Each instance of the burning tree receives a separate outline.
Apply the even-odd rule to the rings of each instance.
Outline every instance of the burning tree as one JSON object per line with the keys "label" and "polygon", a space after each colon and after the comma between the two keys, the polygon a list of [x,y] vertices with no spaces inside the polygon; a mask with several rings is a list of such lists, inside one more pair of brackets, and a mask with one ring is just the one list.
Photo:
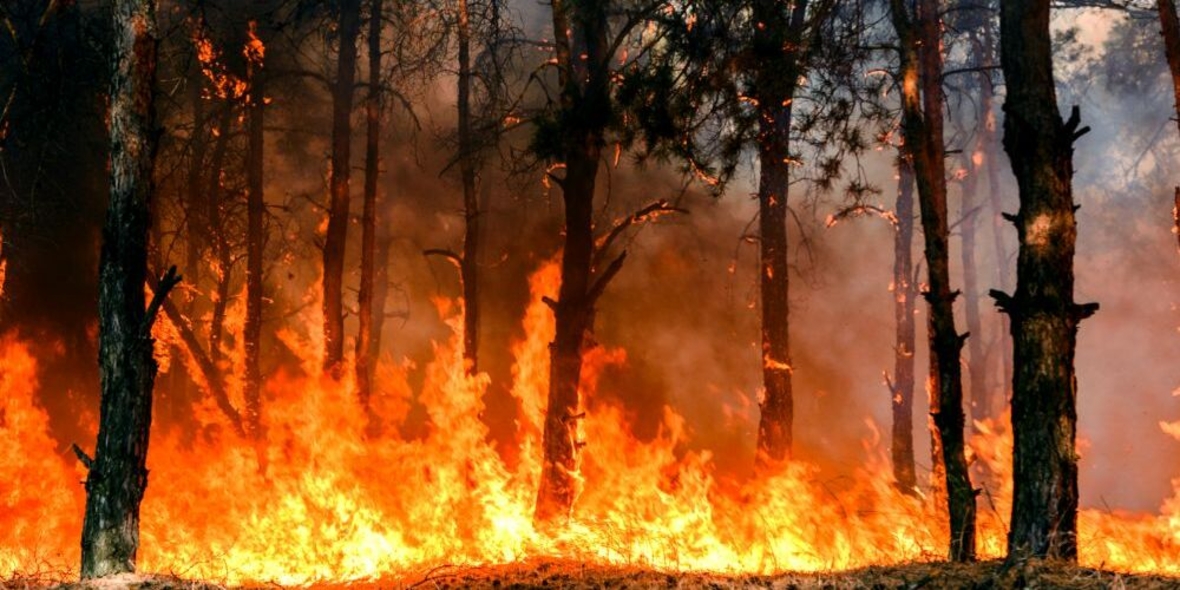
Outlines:
{"label": "burning tree", "polygon": [[173,267],[160,282],[149,307],[145,309],[144,286],[147,263],[147,247],[156,142],[153,99],[157,52],[156,9],[154,0],[119,0],[114,7],[115,52],[111,61],[110,114],[111,183],[109,208],[103,235],[99,283],[100,359],[102,402],[97,445],[93,461],[75,446],[75,451],[90,471],[86,481],[87,499],[82,538],[82,578],[91,578],[134,570],[139,538],[139,508],[147,483],[146,461],[151,420],[152,391],[156,370],[151,326],[164,298],[179,279]]}
{"label": "burning tree", "polygon": [[1005,215],[1016,226],[1020,243],[1015,294],[992,290],[997,306],[1009,316],[1014,344],[1014,373],[1012,415],[1014,438],[1014,494],[1008,542],[1009,557],[1044,556],[1077,560],[1078,470],[1075,446],[1077,385],[1074,361],[1078,323],[1098,310],[1098,303],[1077,304],[1073,301],[1076,224],[1072,187],[1074,141],[1090,129],[1080,127],[1080,113],[1076,105],[1067,121],[1058,112],[1049,29],[1050,5],[1049,0],[1001,0],[1001,63],[1007,86],[1003,142],[1019,185],[1020,209],[1015,215]]}

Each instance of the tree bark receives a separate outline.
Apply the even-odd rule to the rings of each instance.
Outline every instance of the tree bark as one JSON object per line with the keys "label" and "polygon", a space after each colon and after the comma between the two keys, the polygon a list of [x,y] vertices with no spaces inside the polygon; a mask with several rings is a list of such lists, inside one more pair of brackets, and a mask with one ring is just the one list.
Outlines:
{"label": "tree bark", "polygon": [[1074,356],[1078,323],[1097,309],[1097,304],[1077,305],[1073,300],[1076,219],[1071,187],[1073,141],[1087,130],[1078,131],[1080,113],[1075,106],[1069,121],[1063,121],[1057,107],[1049,29],[1050,0],[1001,0],[1001,62],[1007,85],[1004,143],[1019,186],[1020,211],[1011,217],[1017,228],[1020,244],[1015,295],[992,291],[999,307],[1009,315],[1014,343],[1014,380],[1012,406],[1014,441],[1014,498],[1008,542],[1009,559],[1031,556],[1077,560],[1077,528],[1076,380]]}
{"label": "tree bark", "polygon": [[593,237],[593,205],[599,161],[610,110],[607,28],[607,2],[600,0],[567,4],[562,0],[552,0],[553,22],[560,81],[562,87],[561,106],[568,128],[564,146],[565,176],[559,181],[564,201],[565,235],[558,300],[552,304],[555,316],[555,338],[550,347],[550,369],[548,398],[543,437],[544,460],[535,513],[536,520],[543,523],[568,516],[577,493],[578,452],[581,446],[578,423],[581,416],[579,390],[582,362],[583,342],[592,326],[595,300],[611,274],[604,274],[592,284],[594,246]]}
{"label": "tree bark", "polygon": [[904,136],[914,163],[924,237],[929,288],[925,294],[930,310],[930,404],[935,436],[934,447],[941,451],[942,467],[945,471],[946,496],[950,525],[949,558],[954,561],[970,561],[975,559],[975,492],[971,485],[965,455],[960,354],[965,336],[960,336],[955,327],[953,304],[956,295],[950,288],[949,245],[941,80],[942,70],[940,23],[937,0],[919,0],[916,13],[912,20],[902,0],[891,0],[892,21],[899,36]]}
{"label": "tree bark", "polygon": [[364,196],[362,218],[362,242],[361,273],[358,297],[358,330],[355,355],[355,374],[358,398],[362,407],[368,412],[372,390],[371,383],[375,358],[373,348],[373,326],[374,312],[373,301],[375,265],[377,219],[377,188],[380,162],[379,157],[381,92],[380,87],[381,61],[381,34],[382,0],[371,0],[368,27],[369,91],[366,102],[366,139]]}
{"label": "tree bark", "polygon": [[976,259],[978,213],[982,205],[979,201],[977,169],[971,153],[963,158],[966,174],[962,182],[962,217],[959,223],[961,240],[961,260],[964,284],[964,309],[967,330],[973,337],[967,340],[968,355],[966,364],[970,386],[970,406],[972,421],[990,418],[992,405],[991,392],[987,382],[987,358],[984,350],[979,286]]}
{"label": "tree bark", "polygon": [[[245,425],[250,435],[256,439],[262,438],[260,353],[261,347],[262,305],[264,285],[263,276],[265,198],[264,193],[264,148],[265,87],[264,56],[261,52],[248,50],[247,62],[249,87],[246,110],[248,143],[246,168],[247,184],[247,225],[246,314],[243,331],[245,358],[244,396],[245,406]],[[251,41],[255,40],[255,25],[251,25]]]}
{"label": "tree bark", "polygon": [[772,0],[757,0],[753,6],[753,19],[757,26],[754,35],[754,51],[757,62],[754,84],[759,113],[757,145],[760,170],[758,187],[760,251],[759,279],[760,283],[762,364],[764,396],[761,402],[756,461],[763,468],[790,458],[792,444],[793,411],[792,372],[789,339],[789,246],[786,228],[791,164],[790,143],[792,104],[800,71],[800,39],[809,2],[803,0],[791,7]]}
{"label": "tree bark", "polygon": [[209,169],[207,204],[207,217],[209,221],[211,244],[217,259],[220,272],[216,273],[216,288],[209,331],[209,357],[215,365],[219,363],[222,355],[221,344],[224,333],[224,324],[230,289],[231,274],[233,264],[230,248],[225,235],[219,228],[222,228],[221,203],[222,189],[220,180],[228,147],[235,111],[231,104],[226,104],[219,125],[219,129]]}
{"label": "tree bark", "polygon": [[479,257],[481,214],[476,184],[476,150],[471,121],[471,91],[472,71],[470,45],[471,37],[468,4],[467,0],[459,0],[458,55],[459,66],[458,85],[458,136],[460,157],[459,161],[461,181],[464,199],[465,225],[463,252],[460,263],[460,269],[464,301],[464,356],[468,364],[467,369],[472,373],[478,372],[479,318],[480,307],[479,294]]}
{"label": "tree bark", "polygon": [[[1178,128],[1180,131],[1180,22],[1174,0],[1159,0],[1158,9],[1165,45],[1165,54],[1173,84],[1175,117]],[[1180,187],[1175,188],[1175,206],[1173,213],[1178,244],[1180,248]]]}
{"label": "tree bark", "polygon": [[194,58],[194,63],[189,74],[189,99],[192,104],[193,121],[190,136],[191,153],[190,157],[187,182],[188,217],[187,224],[187,260],[185,274],[194,285],[199,284],[203,262],[202,257],[209,243],[212,229],[205,214],[208,209],[204,178],[208,147],[208,135],[205,129],[209,123],[203,95],[204,75],[198,61]]}
{"label": "tree bark", "polygon": [[895,210],[897,225],[894,237],[895,260],[893,278],[894,308],[896,331],[894,379],[889,383],[892,412],[892,438],[891,455],[896,486],[905,493],[914,493],[917,489],[913,434],[913,400],[915,379],[914,356],[916,335],[915,318],[917,289],[913,283],[912,249],[914,229],[914,174],[910,157],[902,148],[899,152],[898,162],[899,178],[898,195]]}
{"label": "tree bark", "polygon": [[[154,89],[158,47],[154,0],[115,0],[113,11],[114,54],[111,65],[110,108],[110,196],[101,252],[99,295],[99,337],[102,398],[96,450],[86,481],[87,500],[82,535],[81,577],[87,579],[134,571],[139,539],[139,508],[147,483],[146,461],[151,420],[152,390],[157,369],[150,330],[155,309],[146,312],[144,293],[154,158],[158,141],[154,123]],[[156,297],[165,296],[171,285],[162,285]]]}
{"label": "tree bark", "polygon": [[339,42],[336,78],[333,89],[332,136],[331,142],[330,199],[327,228],[323,252],[323,272],[324,360],[324,371],[338,379],[342,367],[344,338],[343,295],[344,268],[350,205],[351,118],[357,60],[356,38],[359,32],[360,0],[341,0],[338,9]]}

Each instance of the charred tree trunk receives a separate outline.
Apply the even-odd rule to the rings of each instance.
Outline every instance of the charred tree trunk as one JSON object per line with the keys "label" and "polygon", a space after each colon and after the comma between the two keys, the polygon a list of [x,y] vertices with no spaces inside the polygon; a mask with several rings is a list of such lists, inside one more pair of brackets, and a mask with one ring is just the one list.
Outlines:
{"label": "charred tree trunk", "polygon": [[356,40],[359,32],[360,0],[341,0],[338,7],[339,42],[336,78],[333,89],[332,136],[331,142],[330,199],[327,228],[323,252],[323,305],[325,350],[324,359],[324,371],[336,378],[340,377],[344,339],[343,290],[344,270],[350,202],[351,118],[357,60]]}
{"label": "charred tree trunk", "polygon": [[808,2],[803,0],[792,7],[770,0],[758,0],[754,5],[754,21],[759,25],[754,34],[754,51],[758,63],[754,83],[759,112],[757,146],[760,170],[758,187],[760,252],[759,279],[760,283],[762,364],[764,395],[760,408],[756,462],[764,467],[789,459],[792,445],[793,410],[792,373],[789,340],[789,284],[788,241],[786,228],[790,177],[790,135],[793,99],[800,70],[800,39]]}
{"label": "charred tree trunk", "polygon": [[548,403],[544,425],[543,446],[544,458],[535,516],[542,523],[568,516],[577,493],[578,452],[581,446],[578,424],[581,416],[578,386],[581,378],[583,342],[592,326],[594,304],[606,283],[622,263],[621,256],[596,281],[592,281],[594,251],[593,228],[593,204],[599,160],[610,110],[606,1],[599,0],[567,4],[562,0],[552,0],[552,7],[557,56],[562,88],[561,107],[568,126],[564,144],[565,176],[560,180],[565,210],[565,235],[558,300],[552,303],[557,333],[550,347],[550,366]]}
{"label": "charred tree trunk", "polygon": [[187,258],[185,274],[193,285],[200,285],[202,258],[210,241],[209,237],[212,230],[208,222],[206,200],[208,199],[203,180],[207,164],[208,136],[206,129],[208,122],[203,95],[204,75],[198,62],[192,66],[189,76],[189,99],[192,104],[193,118],[193,125],[190,137],[191,151],[187,182],[188,219],[187,224]]}
{"label": "charred tree trunk", "polygon": [[232,258],[229,245],[223,232],[216,229],[222,227],[221,204],[221,176],[227,151],[235,110],[232,105],[226,104],[219,125],[219,131],[211,160],[209,172],[207,203],[207,218],[209,222],[211,243],[217,260],[219,272],[215,273],[216,285],[209,334],[209,356],[215,365],[220,362],[222,350],[221,344],[224,333],[224,324],[230,289]]}
{"label": "charred tree trunk", "polygon": [[950,289],[949,241],[941,85],[942,65],[939,14],[936,0],[919,0],[915,17],[911,18],[902,0],[891,0],[892,19],[900,41],[904,138],[914,161],[924,237],[929,289],[925,294],[930,310],[930,334],[931,354],[930,383],[931,411],[936,433],[935,447],[941,450],[942,466],[945,470],[950,532],[949,558],[955,561],[972,561],[975,556],[975,492],[971,485],[965,455],[960,354],[964,338],[956,331],[953,310],[954,292]]}
{"label": "charred tree trunk", "polygon": [[[245,358],[244,398],[245,404],[245,425],[250,435],[257,439],[262,438],[261,405],[261,383],[260,362],[263,288],[264,224],[265,206],[263,182],[265,93],[264,55],[250,44],[247,51],[249,90],[247,98],[247,139],[248,143],[246,168],[247,184],[247,221],[246,314],[243,331]],[[255,33],[251,31],[252,41]]]}
{"label": "charred tree trunk", "polygon": [[[1173,84],[1175,116],[1175,120],[1180,130],[1180,21],[1174,0],[1159,0],[1158,9],[1165,45],[1165,53]],[[1175,206],[1173,213],[1178,245],[1180,247],[1180,187],[1176,187],[1175,192]]]}
{"label": "charred tree trunk", "polygon": [[1076,378],[1074,360],[1078,323],[1097,309],[1097,304],[1077,305],[1073,300],[1076,219],[1071,187],[1073,142],[1088,129],[1078,130],[1080,115],[1076,106],[1067,122],[1060,117],[1054,83],[1049,27],[1049,0],[1001,0],[1001,62],[1007,85],[1004,143],[1019,185],[1020,211],[1011,218],[1017,228],[1020,244],[1015,295],[992,291],[999,307],[1009,315],[1014,343],[1014,379],[1012,409],[1014,440],[1014,497],[1008,544],[1009,559],[1033,556],[1077,560],[1077,529]]}
{"label": "charred tree trunk", "polygon": [[481,214],[476,184],[476,150],[471,119],[471,90],[472,72],[470,42],[471,38],[468,4],[467,0],[459,0],[458,55],[459,66],[458,85],[458,136],[460,157],[459,161],[461,181],[464,199],[465,225],[463,252],[460,263],[460,269],[464,301],[464,355],[471,373],[478,372],[479,318],[480,309],[479,292],[479,255]]}
{"label": "charred tree trunk", "polygon": [[366,139],[364,196],[362,218],[362,247],[360,283],[358,295],[358,330],[355,355],[355,375],[359,402],[365,410],[369,411],[372,388],[371,382],[375,361],[372,343],[374,311],[373,301],[375,266],[377,215],[377,188],[379,172],[380,115],[381,101],[380,81],[381,65],[381,34],[382,0],[371,0],[368,27],[369,91],[366,102]]}
{"label": "charred tree trunk", "polygon": [[154,157],[157,145],[153,94],[156,71],[158,40],[155,19],[155,2],[148,0],[116,0],[113,10],[114,54],[111,65],[109,126],[110,130],[110,196],[101,252],[99,292],[99,329],[102,400],[95,458],[88,462],[87,498],[81,543],[81,577],[85,579],[134,571],[139,539],[139,508],[147,483],[146,459],[150,432],[153,385],[156,371],[150,327],[159,303],[174,283],[174,269],[157,293],[151,309],[145,311],[144,285],[146,274]]}
{"label": "charred tree trunk", "polygon": [[891,394],[892,422],[892,438],[891,455],[896,486],[905,493],[915,493],[917,486],[913,434],[913,401],[915,377],[914,356],[916,335],[915,318],[917,289],[913,283],[912,249],[914,229],[914,174],[909,155],[902,150],[898,159],[899,183],[896,207],[897,225],[894,237],[895,260],[893,277],[894,307],[896,330],[894,379],[888,383]]}

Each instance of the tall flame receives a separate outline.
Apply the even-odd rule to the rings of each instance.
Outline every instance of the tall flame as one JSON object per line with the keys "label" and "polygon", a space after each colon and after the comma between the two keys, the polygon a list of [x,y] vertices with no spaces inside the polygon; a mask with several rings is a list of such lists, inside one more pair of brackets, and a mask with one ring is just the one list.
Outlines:
{"label": "tall flame", "polygon": [[[586,482],[567,526],[539,530],[532,524],[553,319],[541,297],[557,294],[558,265],[548,262],[530,280],[531,301],[524,318],[525,338],[514,345],[513,394],[520,406],[517,461],[508,462],[495,450],[481,416],[488,377],[467,375],[458,337],[436,345],[417,398],[429,415],[427,434],[414,439],[398,433],[414,395],[406,365],[383,359],[376,370],[382,387],[372,402],[381,428],[371,428],[350,384],[318,376],[314,359],[270,376],[264,391],[266,442],[255,445],[239,438],[212,405],[196,413],[198,429],[156,427],[149,457],[150,483],[142,509],[140,569],[231,583],[345,581],[405,576],[445,564],[484,564],[553,557],[681,571],[742,572],[818,571],[941,558],[948,534],[933,502],[901,493],[892,485],[886,451],[871,424],[863,466],[851,477],[832,479],[816,466],[796,461],[750,482],[719,478],[710,452],[690,450],[691,426],[672,407],[665,407],[656,437],[641,441],[628,431],[624,410],[597,392],[602,369],[627,362],[624,351],[600,347],[588,354],[582,386],[588,414],[581,475]],[[72,572],[78,558],[77,544],[83,505],[82,468],[54,448],[44,410],[37,405],[36,363],[19,339],[0,338],[0,522],[0,578],[33,571]],[[1082,563],[1130,572],[1151,571],[1180,574],[1180,496],[1177,492],[1156,515],[1084,510],[1080,520]],[[1005,420],[978,424],[971,453],[997,485],[981,499],[979,547],[984,558],[1002,556],[1010,497],[1011,435]],[[281,335],[284,343],[313,357],[320,347],[293,332]],[[448,321],[457,333],[462,322],[453,316]]]}

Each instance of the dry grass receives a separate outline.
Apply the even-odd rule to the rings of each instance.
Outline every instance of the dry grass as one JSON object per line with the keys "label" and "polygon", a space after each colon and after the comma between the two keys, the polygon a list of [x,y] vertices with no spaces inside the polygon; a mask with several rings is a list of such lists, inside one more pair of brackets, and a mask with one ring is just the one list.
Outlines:
{"label": "dry grass", "polygon": [[[965,565],[942,563],[917,563],[895,566],[878,566],[843,572],[765,576],[731,576],[695,573],[668,573],[638,567],[589,565],[565,561],[539,560],[502,565],[477,567],[455,566],[441,567],[411,575],[376,582],[316,585],[321,588],[360,590],[383,588],[447,590],[465,588],[504,590],[533,588],[554,589],[727,589],[731,588],[806,589],[940,589],[1073,588],[1086,590],[1109,589],[1180,589],[1180,579],[1158,576],[1119,574],[1053,562],[1033,561],[1012,565],[997,561]],[[221,590],[224,586],[165,576],[125,575],[88,583],[56,583],[43,577],[14,578],[0,582],[0,589],[107,590]],[[273,588],[277,586],[257,586],[254,588]]]}

